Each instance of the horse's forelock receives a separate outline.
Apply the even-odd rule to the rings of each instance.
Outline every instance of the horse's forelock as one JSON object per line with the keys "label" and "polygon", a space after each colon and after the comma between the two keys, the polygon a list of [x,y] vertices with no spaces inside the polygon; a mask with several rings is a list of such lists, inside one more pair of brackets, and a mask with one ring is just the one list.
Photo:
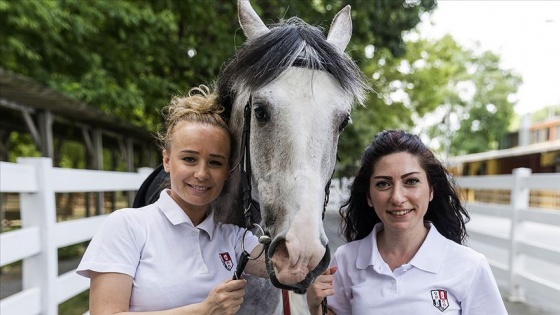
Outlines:
{"label": "horse's forelock", "polygon": [[238,51],[236,55],[223,70],[218,79],[218,90],[220,98],[228,113],[230,112],[236,95],[235,86],[241,84],[250,90],[254,91],[266,85],[278,77],[291,66],[299,66],[328,72],[334,76],[344,90],[352,95],[358,102],[363,103],[368,86],[365,77],[355,63],[349,58],[336,52],[335,48],[327,42],[322,30],[317,27],[309,25],[297,17],[293,17],[283,23],[272,26],[269,32],[258,38],[249,42]]}

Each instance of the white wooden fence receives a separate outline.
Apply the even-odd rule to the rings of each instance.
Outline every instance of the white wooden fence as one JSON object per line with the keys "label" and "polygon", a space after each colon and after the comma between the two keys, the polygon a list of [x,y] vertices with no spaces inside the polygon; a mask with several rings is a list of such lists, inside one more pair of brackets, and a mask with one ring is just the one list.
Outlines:
{"label": "white wooden fence", "polygon": [[[532,174],[529,168],[519,168],[514,170],[512,175],[457,177],[457,184],[463,189],[473,189],[510,190],[511,205],[501,205],[478,202],[466,202],[467,209],[473,217],[473,225],[467,228],[472,241],[488,245],[492,248],[507,250],[507,259],[500,261],[498,256],[490,252],[486,253],[497,281],[504,287],[510,300],[514,301],[537,300],[545,300],[558,305],[560,297],[560,209],[533,208],[529,206],[529,196],[531,191],[546,191],[558,193],[560,189],[560,173],[544,174]],[[536,270],[535,265],[526,263],[537,260],[543,261],[552,266],[551,271],[547,276],[542,270]],[[504,221],[508,223],[507,229],[500,230],[500,224]],[[480,222],[474,222],[476,215]]]}
{"label": "white wooden fence", "polygon": [[[514,169],[512,175],[482,176],[462,176],[455,179],[464,194],[472,190],[504,190],[509,191],[510,204],[500,204],[466,201],[466,207],[471,216],[471,222],[466,225],[469,236],[468,245],[486,255],[500,288],[510,301],[549,302],[556,306],[560,305],[560,208],[550,209],[529,207],[529,195],[531,191],[546,191],[555,198],[556,202],[560,196],[560,173],[544,174],[531,174],[531,170],[526,168]],[[340,203],[348,194],[347,189],[350,179],[332,179],[330,211],[338,210]],[[505,252],[500,258],[499,251]]]}
{"label": "white wooden fence", "polygon": [[0,162],[0,193],[20,193],[20,198],[22,229],[0,233],[0,267],[23,259],[22,274],[22,291],[0,300],[0,315],[41,314],[57,314],[59,304],[88,289],[90,280],[77,275],[73,270],[58,276],[58,248],[90,240],[107,215],[103,215],[56,223],[56,214],[55,193],[68,192],[89,192],[136,191],[152,170],[148,168],[140,169],[138,173],[134,173],[54,168],[50,158],[20,158],[17,163]]}
{"label": "white wooden fence", "polygon": [[[57,314],[57,308],[59,304],[88,289],[90,281],[75,274],[75,269],[58,276],[57,249],[90,240],[107,215],[103,215],[56,223],[55,193],[72,192],[135,191],[152,170],[140,169],[138,173],[115,172],[53,168],[50,158],[20,158],[17,163],[0,162],[0,193],[20,193],[22,229],[0,234],[0,267],[23,259],[22,280],[22,291],[0,300],[0,315],[21,314]],[[467,208],[473,216],[482,216],[496,219],[473,221],[467,225],[471,239],[507,251],[508,256],[505,262],[489,259],[498,283],[502,285],[512,300],[521,300],[535,296],[558,303],[560,295],[560,278],[536,276],[525,263],[529,258],[542,260],[553,266],[553,270],[560,270],[560,247],[534,241],[528,233],[534,227],[527,224],[538,224],[560,229],[560,209],[529,208],[529,191],[534,190],[560,191],[560,174],[531,174],[529,169],[518,169],[511,175],[464,177],[458,177],[457,182],[462,189],[501,189],[511,191],[511,205],[501,205],[467,201]],[[329,209],[333,210],[347,194],[348,179],[333,179]],[[500,234],[496,220],[508,221],[506,232]],[[552,238],[552,244],[557,244],[558,238],[545,236],[544,239]],[[491,228],[484,224],[490,222]]]}

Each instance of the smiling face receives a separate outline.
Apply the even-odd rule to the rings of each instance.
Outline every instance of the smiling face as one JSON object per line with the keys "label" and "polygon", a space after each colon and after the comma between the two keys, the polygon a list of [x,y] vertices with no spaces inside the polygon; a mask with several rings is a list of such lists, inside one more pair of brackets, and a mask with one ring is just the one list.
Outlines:
{"label": "smiling face", "polygon": [[164,170],[170,174],[171,188],[170,196],[179,204],[195,225],[201,222],[204,218],[211,202],[219,196],[229,173],[229,162],[231,147],[230,139],[228,133],[220,127],[198,123],[181,121],[174,128],[169,148],[162,150]]}
{"label": "smiling face", "polygon": [[429,203],[433,197],[433,190],[428,181],[426,173],[419,163],[418,157],[405,152],[399,152],[384,156],[378,161],[374,167],[373,173],[370,178],[370,183],[368,197],[368,204],[374,208],[377,215],[383,223],[386,230],[411,232],[423,230],[423,218],[427,211]]}

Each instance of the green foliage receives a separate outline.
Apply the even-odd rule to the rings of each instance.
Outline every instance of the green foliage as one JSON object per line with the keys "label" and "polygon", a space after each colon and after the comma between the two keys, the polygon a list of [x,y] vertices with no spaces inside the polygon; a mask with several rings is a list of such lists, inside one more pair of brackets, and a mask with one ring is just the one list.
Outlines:
{"label": "green foliage", "polygon": [[396,1],[376,0],[347,0],[343,1],[337,0],[315,0],[310,4],[310,0],[283,0],[275,1],[273,6],[269,0],[253,1],[253,5],[265,22],[276,22],[282,17],[298,16],[310,24],[322,26],[327,30],[334,14],[347,5],[352,7],[353,33],[351,42],[347,50],[361,67],[364,60],[364,46],[373,45],[378,48],[386,48],[395,56],[401,56],[406,52],[402,32],[413,29],[420,21],[420,16],[424,13],[434,10],[437,2],[433,0]]}
{"label": "green foliage", "polygon": [[[33,78],[71,97],[153,131],[158,127],[160,110],[173,95],[187,92],[190,87],[213,82],[224,64],[245,40],[237,20],[236,1],[119,0],[113,1],[100,0],[84,2],[80,0],[20,1],[0,0],[0,35],[2,40],[0,65],[7,69]],[[404,42],[402,33],[413,29],[420,20],[420,15],[435,8],[436,2],[432,0],[404,1],[369,1],[283,0],[277,1],[253,0],[253,6],[267,24],[272,24],[285,17],[298,16],[309,23],[327,28],[335,13],[348,4],[352,5],[353,35],[348,51],[372,81],[373,91],[365,107],[355,108],[352,117],[353,122],[341,136],[339,175],[350,174],[356,167],[356,160],[377,131],[392,128],[412,129],[418,121],[443,107],[450,110],[455,125],[438,123],[427,132],[433,138],[448,144],[447,149],[453,154],[478,152],[495,147],[499,138],[505,133],[514,109],[506,97],[515,92],[520,79],[512,73],[499,67],[499,57],[491,53],[476,54],[461,47],[449,36],[436,41],[419,40]],[[78,148],[64,145],[60,159],[63,165],[79,165],[78,159],[67,155],[84,156]],[[475,86],[475,92],[470,99],[462,96],[459,88],[466,83]],[[28,146],[15,154],[30,155]],[[368,54],[369,48],[374,48],[376,53]],[[111,154],[105,152],[106,162]]]}
{"label": "green foliage", "polygon": [[[213,82],[225,62],[234,55],[235,49],[246,41],[237,21],[237,7],[235,1],[118,0],[91,0],[85,6],[82,0],[20,1],[0,0],[0,36],[2,40],[0,65],[6,69],[35,79],[71,97],[155,132],[160,119],[159,112],[172,95],[184,93],[191,87]],[[419,15],[434,9],[435,0],[401,1],[369,1],[283,0],[272,2],[265,0],[252,0],[253,5],[266,24],[273,24],[285,17],[297,16],[312,24],[328,28],[334,14],[348,4],[352,5],[353,37],[347,50],[360,66],[367,67],[370,60],[365,57],[364,46],[373,45],[391,61],[392,55],[401,55],[405,52],[401,33],[413,28],[420,20]],[[366,108],[357,109],[354,119],[355,123],[343,138],[341,156],[350,166],[370,139],[371,129],[397,125],[406,113],[401,104],[385,105],[381,91]],[[77,159],[63,155],[59,158],[64,165],[78,165]],[[63,153],[83,155],[76,149],[63,149]],[[388,113],[380,117],[377,112]]]}
{"label": "green foliage", "polygon": [[87,248],[87,244],[81,243],[80,244],[76,244],[64,247],[58,249],[58,259],[61,260],[80,258],[83,254],[85,251],[86,246]]}
{"label": "green foliage", "polygon": [[372,94],[364,108],[357,108],[352,115],[353,123],[343,134],[350,133],[351,137],[343,137],[340,144],[342,159],[339,176],[351,176],[356,168],[354,160],[361,154],[352,149],[358,147],[363,148],[369,144],[377,132],[388,129],[413,129],[417,120],[430,113],[443,104],[450,93],[447,88],[451,81],[463,79],[466,71],[462,66],[466,57],[461,54],[461,47],[450,37],[445,37],[438,41],[432,42],[424,40],[406,42],[406,55],[397,58],[386,49],[377,50],[374,55],[369,58],[363,70],[365,74],[373,79],[374,94]]}
{"label": "green foliage", "polygon": [[[220,20],[219,15],[235,17],[234,5],[220,5],[216,2],[208,3],[173,1],[104,1],[88,1],[86,6],[82,0],[48,1],[12,1],[0,0],[0,35],[4,44],[0,48],[2,67],[33,78],[71,97],[153,130],[159,121],[158,111],[166,104],[171,95],[186,91],[191,86],[211,81],[219,71],[219,67],[234,50],[231,39],[236,19]],[[220,24],[215,27],[207,27],[214,24]]]}
{"label": "green foliage", "polygon": [[40,157],[42,152],[38,151],[30,134],[24,134],[16,132],[12,132],[9,137],[7,146],[9,152],[8,161],[15,163],[18,157]]}
{"label": "green foliage", "polygon": [[58,313],[62,315],[81,315],[86,313],[89,309],[89,289],[79,294],[60,304],[59,303],[58,309]]}
{"label": "green foliage", "polygon": [[[376,133],[385,129],[403,129],[430,136],[429,146],[453,155],[481,152],[497,148],[499,140],[508,132],[511,121],[514,115],[513,104],[507,97],[516,92],[521,79],[511,71],[500,67],[498,56],[490,52],[477,53],[462,47],[449,35],[437,40],[418,39],[406,41],[406,53],[401,57],[396,57],[387,49],[376,49],[375,54],[368,57],[362,68],[365,74],[372,79],[375,92],[370,97],[365,107],[355,109],[352,114],[352,124],[344,131],[339,144],[340,161],[336,176],[352,176],[358,167],[355,162]],[[418,123],[428,127],[419,128]]]}
{"label": "green foliage", "polygon": [[352,56],[360,61],[363,57],[363,46],[372,45],[377,49],[382,48],[388,49],[393,56],[400,57],[406,53],[405,43],[402,37],[403,32],[413,29],[420,21],[420,17],[423,13],[432,11],[436,8],[437,2],[433,0],[397,1],[375,0],[370,1],[358,0],[346,1],[353,7],[353,23],[357,26],[353,30],[352,44],[360,55],[354,55]]}
{"label": "green foliage", "polygon": [[534,123],[543,121],[547,119],[547,118],[560,117],[560,104],[553,106],[548,106],[542,109],[535,112],[531,115],[531,121]]}
{"label": "green foliage", "polygon": [[[463,65],[465,72],[447,88],[448,95],[444,102],[450,111],[450,117],[454,119],[448,123],[444,122],[432,128],[432,135],[443,137],[448,141],[448,154],[453,155],[458,155],[482,152],[498,148],[499,141],[509,130],[509,126],[514,116],[514,103],[510,100],[510,96],[517,92],[517,88],[522,82],[521,78],[510,70],[500,68],[500,56],[488,51],[477,53],[467,50],[463,50],[458,53],[464,56]],[[466,95],[461,95],[461,83],[473,86],[472,96]]]}
{"label": "green foliage", "polygon": [[[69,141],[64,141],[62,144],[57,141],[56,145],[62,145],[60,156],[56,156],[55,159],[58,161],[55,161],[55,165],[58,165],[58,167],[67,168],[75,168],[82,169],[87,168],[85,164],[86,158],[86,153],[84,147],[80,144],[75,142]],[[106,169],[111,169],[109,168],[103,168]]]}
{"label": "green foliage", "polygon": [[[245,40],[238,24],[236,1],[117,0],[113,1],[99,0],[85,3],[81,0],[35,1],[16,1],[0,0],[0,34],[3,43],[0,47],[1,67],[35,79],[67,95],[153,131],[159,122],[159,111],[174,94],[183,93],[193,86],[214,81],[223,64]],[[351,0],[354,23],[361,26],[356,28],[351,51],[359,58],[365,44],[372,44],[389,47],[396,53],[403,53],[401,32],[416,26],[420,13],[433,9],[436,1],[379,1],[371,2]],[[281,17],[297,15],[310,23],[327,27],[334,14],[347,3],[340,1],[293,1],[276,1],[273,5],[268,1],[252,1],[255,8],[267,23],[276,23]]]}

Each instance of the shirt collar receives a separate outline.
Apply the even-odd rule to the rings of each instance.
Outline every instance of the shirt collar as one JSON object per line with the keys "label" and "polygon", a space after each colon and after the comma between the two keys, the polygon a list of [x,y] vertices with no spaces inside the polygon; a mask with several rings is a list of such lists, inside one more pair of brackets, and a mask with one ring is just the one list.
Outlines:
{"label": "shirt collar", "polygon": [[173,200],[169,194],[170,190],[166,189],[160,193],[160,197],[157,202],[157,205],[159,209],[169,221],[172,224],[176,226],[180,224],[186,224],[191,227],[200,229],[206,232],[212,241],[215,226],[214,219],[214,211],[212,205],[206,217],[199,225],[195,227],[191,220],[188,216],[177,203]]}
{"label": "shirt collar", "polygon": [[[444,254],[447,250],[449,245],[448,240],[440,234],[434,226],[428,222],[429,230],[426,238],[417,252],[410,262],[411,265],[428,272],[437,273],[440,269],[443,263],[444,258]],[[377,223],[368,237],[364,238],[359,246],[358,255],[355,266],[359,269],[365,269],[370,265],[374,267],[383,263],[377,245],[377,233],[383,229],[383,223]]]}
{"label": "shirt collar", "polygon": [[414,256],[410,262],[414,266],[428,272],[437,273],[443,264],[444,258],[449,246],[449,240],[442,236],[433,224],[428,221],[429,230],[428,234],[415,256]]}
{"label": "shirt collar", "polygon": [[382,259],[381,259],[377,245],[377,233],[383,229],[383,223],[377,223],[374,227],[372,231],[368,236],[364,238],[359,246],[358,255],[356,262],[356,267],[359,269],[365,269],[369,266],[375,266],[382,263]]}

